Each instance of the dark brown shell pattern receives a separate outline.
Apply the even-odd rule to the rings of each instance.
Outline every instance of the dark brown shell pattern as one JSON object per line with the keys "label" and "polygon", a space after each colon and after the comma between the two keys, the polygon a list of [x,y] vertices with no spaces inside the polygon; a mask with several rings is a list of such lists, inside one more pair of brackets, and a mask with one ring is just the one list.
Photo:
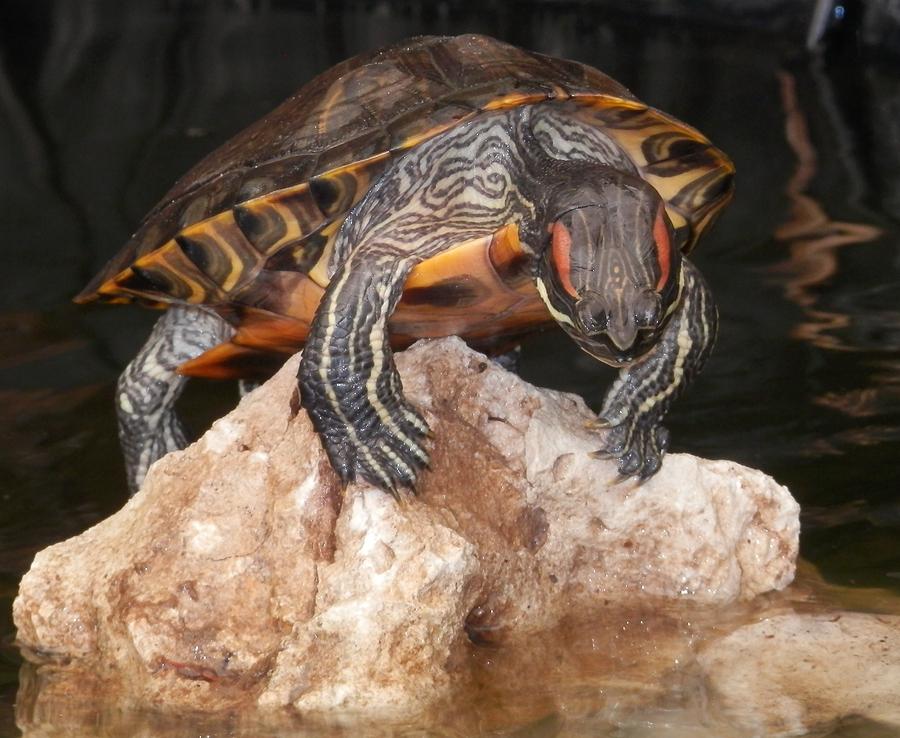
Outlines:
{"label": "dark brown shell pattern", "polygon": [[[600,128],[621,146],[664,199],[682,249],[686,252],[732,196],[732,162],[696,130],[636,100],[623,86],[589,66],[529,52],[487,37],[470,35],[455,37],[423,37],[344,61],[308,83],[280,106],[209,155],[183,177],[149,214],[135,235],[77,297],[77,302],[140,302],[160,307],[173,303],[203,304],[217,311],[237,328],[234,338],[181,368],[190,375],[241,377],[266,374],[303,344],[316,307],[329,280],[328,265],[331,248],[344,218],[382,172],[390,159],[481,114],[525,104],[551,103],[566,106],[571,115]],[[392,344],[399,348],[418,338],[456,334],[483,348],[497,347],[551,320],[533,287],[513,226],[501,228],[491,237],[460,245],[415,267],[406,284],[403,298],[391,322]]]}

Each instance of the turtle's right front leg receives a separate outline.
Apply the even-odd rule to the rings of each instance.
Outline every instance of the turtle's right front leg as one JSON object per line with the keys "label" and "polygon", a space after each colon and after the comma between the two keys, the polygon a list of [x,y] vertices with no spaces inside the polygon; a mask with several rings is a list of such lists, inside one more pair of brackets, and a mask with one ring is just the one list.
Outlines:
{"label": "turtle's right front leg", "polygon": [[387,332],[387,321],[399,301],[411,263],[394,255],[372,255],[349,259],[335,275],[319,306],[305,346],[298,374],[301,403],[308,413],[335,470],[345,482],[360,477],[381,488],[394,493],[398,485],[413,487],[419,471],[428,464],[429,456],[423,444],[430,431],[423,417],[403,396],[401,380],[395,366]]}

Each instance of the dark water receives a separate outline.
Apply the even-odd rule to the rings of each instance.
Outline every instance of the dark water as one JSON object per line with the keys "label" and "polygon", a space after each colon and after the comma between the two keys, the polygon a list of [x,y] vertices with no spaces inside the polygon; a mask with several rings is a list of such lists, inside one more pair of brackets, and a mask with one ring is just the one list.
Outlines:
{"label": "dark water", "polygon": [[[737,198],[695,255],[718,297],[722,327],[717,350],[697,385],[670,417],[675,449],[759,466],[789,486],[804,508],[802,554],[833,584],[900,591],[900,79],[898,65],[858,56],[851,43],[822,59],[808,59],[795,39],[718,28],[645,21],[584,6],[486,3],[482,8],[457,4],[348,4],[341,13],[327,3],[300,3],[290,10],[277,3],[123,3],[109,2],[6,3],[0,13],[0,246],[3,262],[0,316],[0,736],[18,735],[11,712],[18,684],[18,657],[12,648],[10,607],[19,579],[38,549],[84,530],[122,505],[126,492],[116,441],[111,398],[114,378],[145,337],[154,317],[136,308],[80,309],[68,300],[121,244],[162,192],[198,158],[260,115],[313,75],[349,55],[419,33],[485,32],[533,49],[593,64],[620,80],[644,100],[697,126],[734,159],[739,173]],[[547,333],[525,346],[524,374],[534,382],[581,393],[596,407],[603,390],[596,367],[560,334]],[[198,427],[228,407],[235,397],[232,387],[195,387],[185,402]],[[538,726],[530,735],[555,734]]]}

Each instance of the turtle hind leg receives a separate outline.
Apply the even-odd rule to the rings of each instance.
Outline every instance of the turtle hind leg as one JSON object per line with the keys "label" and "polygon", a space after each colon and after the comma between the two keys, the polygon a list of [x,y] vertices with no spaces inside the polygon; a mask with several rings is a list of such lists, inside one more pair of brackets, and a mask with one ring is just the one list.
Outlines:
{"label": "turtle hind leg", "polygon": [[669,431],[660,424],[672,404],[684,391],[703,367],[714,345],[717,328],[717,313],[711,292],[695,267],[685,259],[683,263],[684,281],[681,302],[654,349],[643,358],[622,370],[606,395],[597,426],[609,429],[603,447],[596,455],[617,458],[619,473],[625,477],[636,476],[643,480],[649,478],[658,471],[669,442]]}
{"label": "turtle hind leg", "polygon": [[160,317],[147,341],[119,378],[116,393],[116,403],[120,441],[125,461],[129,490],[133,494],[138,490],[150,465],[169,452],[187,446],[187,435],[175,411],[175,404],[188,379],[175,371],[180,365],[231,337],[233,330],[219,315],[199,308],[187,306],[172,306]]}

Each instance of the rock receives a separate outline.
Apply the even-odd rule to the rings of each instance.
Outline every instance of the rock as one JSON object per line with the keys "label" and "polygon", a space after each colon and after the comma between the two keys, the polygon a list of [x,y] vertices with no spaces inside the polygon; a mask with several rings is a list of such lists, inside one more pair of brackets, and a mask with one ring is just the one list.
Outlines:
{"label": "rock", "polygon": [[763,474],[733,463],[669,454],[660,472],[647,483],[619,482],[614,463],[589,456],[601,442],[584,424],[594,417],[579,398],[532,387],[454,339],[418,344],[396,358],[408,396],[425,414],[434,432],[432,464],[421,480],[419,495],[400,500],[358,483],[342,490],[295,395],[296,357],[191,446],[154,464],[141,491],[118,513],[83,534],[38,553],[13,607],[19,642],[35,661],[63,663],[119,690],[129,702],[209,710],[254,704],[270,709],[290,705],[299,710],[374,707],[411,711],[449,694],[461,672],[464,649],[475,643],[498,642],[551,627],[564,618],[586,616],[604,604],[638,602],[650,597],[723,604],[784,587],[792,580],[798,544],[798,507],[786,489]]}
{"label": "rock", "polygon": [[785,614],[743,626],[704,647],[697,657],[713,695],[712,702],[730,718],[756,735],[783,736],[806,734],[811,727],[824,728],[842,718],[864,716],[869,720],[900,725],[900,616],[841,612],[823,614]]}

